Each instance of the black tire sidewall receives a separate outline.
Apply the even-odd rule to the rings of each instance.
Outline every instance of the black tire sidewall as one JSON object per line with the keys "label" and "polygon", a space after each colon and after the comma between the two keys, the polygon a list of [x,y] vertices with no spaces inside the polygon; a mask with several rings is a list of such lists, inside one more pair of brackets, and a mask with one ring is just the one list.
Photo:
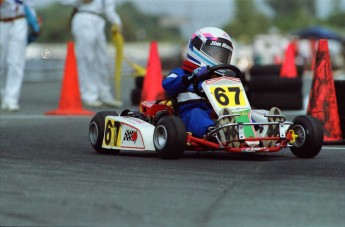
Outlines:
{"label": "black tire sidewall", "polygon": [[141,97],[142,89],[138,88],[134,88],[133,90],[132,88],[131,95],[131,104],[134,105],[139,105],[141,100]]}
{"label": "black tire sidewall", "polygon": [[302,147],[296,147],[294,146],[290,148],[291,152],[298,157],[303,158],[312,158],[316,156],[320,151],[322,147],[323,143],[323,130],[321,122],[315,118],[311,116],[307,115],[303,116],[300,116],[296,117],[293,121],[293,126],[298,125],[302,126],[305,132],[305,139],[304,143]]}
{"label": "black tire sidewall", "polygon": [[91,139],[90,142],[91,144],[94,149],[99,153],[116,153],[117,150],[110,150],[102,148],[102,144],[104,135],[105,125],[105,118],[108,116],[118,116],[118,113],[115,111],[99,111],[101,112],[97,112],[95,116],[91,119],[89,126],[89,132],[92,124],[93,123],[97,124],[98,136],[95,144],[92,144]]}
{"label": "black tire sidewall", "polygon": [[143,87],[144,77],[138,76],[139,77],[135,77],[135,84],[136,88],[140,89],[140,91]]}
{"label": "black tire sidewall", "polygon": [[160,119],[157,124],[154,132],[154,136],[155,138],[156,129],[159,125],[165,128],[167,133],[167,140],[165,146],[161,149],[157,148],[155,144],[154,145],[156,150],[160,157],[161,157],[165,159],[175,159],[180,158],[183,154],[186,147],[186,132],[185,127],[181,119],[175,116],[165,116]]}

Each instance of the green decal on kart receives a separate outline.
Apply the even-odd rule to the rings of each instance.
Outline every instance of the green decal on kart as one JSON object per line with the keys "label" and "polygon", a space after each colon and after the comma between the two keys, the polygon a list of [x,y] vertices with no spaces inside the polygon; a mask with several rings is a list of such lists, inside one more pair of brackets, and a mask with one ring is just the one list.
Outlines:
{"label": "green decal on kart", "polygon": [[[239,112],[235,112],[235,114],[239,114],[241,115],[236,117],[236,122],[249,123],[251,123],[249,115],[250,110],[246,110]],[[255,136],[255,134],[253,126],[249,125],[248,126],[244,126],[244,134],[246,138],[254,138]]]}
{"label": "green decal on kart", "polygon": [[[237,85],[230,85],[223,86],[225,85],[210,86],[209,88],[210,92],[213,96],[216,103],[219,108],[228,108],[232,109],[234,114],[240,114],[236,118],[236,122],[251,123],[249,115],[250,109],[244,90],[242,85],[235,84]],[[244,126],[244,134],[246,138],[251,138],[255,137],[255,134],[253,126]],[[241,111],[237,111],[235,110],[241,107]]]}

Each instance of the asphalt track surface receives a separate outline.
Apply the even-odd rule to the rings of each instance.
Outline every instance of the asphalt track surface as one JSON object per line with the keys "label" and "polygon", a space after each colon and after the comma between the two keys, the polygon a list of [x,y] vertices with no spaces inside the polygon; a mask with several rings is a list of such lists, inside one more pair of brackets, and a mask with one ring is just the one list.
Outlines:
{"label": "asphalt track surface", "polygon": [[180,160],[165,160],[158,158],[155,152],[124,151],[117,155],[100,155],[93,150],[88,140],[88,125],[91,117],[67,117],[45,116],[43,112],[56,108],[59,98],[59,84],[54,82],[28,83],[23,86],[22,110],[14,114],[0,112],[0,225],[51,226],[345,226],[345,146],[324,146],[320,154],[314,159],[298,159],[288,149],[272,154],[257,154],[237,155],[220,152],[207,152],[203,153],[187,152]]}

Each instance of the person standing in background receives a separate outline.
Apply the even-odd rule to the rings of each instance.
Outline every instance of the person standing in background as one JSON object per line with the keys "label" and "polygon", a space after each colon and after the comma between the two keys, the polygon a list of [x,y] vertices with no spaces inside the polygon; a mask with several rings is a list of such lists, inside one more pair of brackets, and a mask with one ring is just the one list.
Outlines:
{"label": "person standing in background", "polygon": [[119,107],[122,106],[122,102],[113,97],[110,84],[108,80],[109,72],[108,66],[107,43],[105,32],[106,19],[112,26],[111,28],[113,33],[120,32],[121,20],[115,10],[115,4],[114,0],[59,0],[60,4],[65,5],[71,5],[76,8],[72,19],[71,26],[72,34],[75,40],[76,46],[76,50],[81,97],[84,104],[91,107],[99,107],[103,105],[115,107]]}
{"label": "person standing in background", "polygon": [[35,29],[39,29],[36,18],[36,13],[32,7],[30,0],[0,0],[0,75],[1,85],[0,89],[1,93],[1,110],[17,111],[20,109],[19,102],[25,67],[25,55],[29,34],[29,25],[31,28],[34,24]]}

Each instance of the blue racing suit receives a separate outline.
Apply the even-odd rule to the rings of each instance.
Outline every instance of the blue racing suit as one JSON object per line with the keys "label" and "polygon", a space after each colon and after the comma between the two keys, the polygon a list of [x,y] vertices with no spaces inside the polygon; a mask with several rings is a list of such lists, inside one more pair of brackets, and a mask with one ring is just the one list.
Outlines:
{"label": "blue racing suit", "polygon": [[199,96],[194,92],[193,88],[193,84],[185,84],[186,78],[191,73],[181,68],[174,68],[167,77],[163,80],[162,85],[166,92],[168,96],[172,98],[176,98],[178,103],[178,108],[179,114],[182,120],[185,125],[187,132],[190,132],[194,135],[201,138],[205,135],[209,127],[215,125],[214,121],[211,118],[211,114],[213,110],[209,102],[205,99]]}

